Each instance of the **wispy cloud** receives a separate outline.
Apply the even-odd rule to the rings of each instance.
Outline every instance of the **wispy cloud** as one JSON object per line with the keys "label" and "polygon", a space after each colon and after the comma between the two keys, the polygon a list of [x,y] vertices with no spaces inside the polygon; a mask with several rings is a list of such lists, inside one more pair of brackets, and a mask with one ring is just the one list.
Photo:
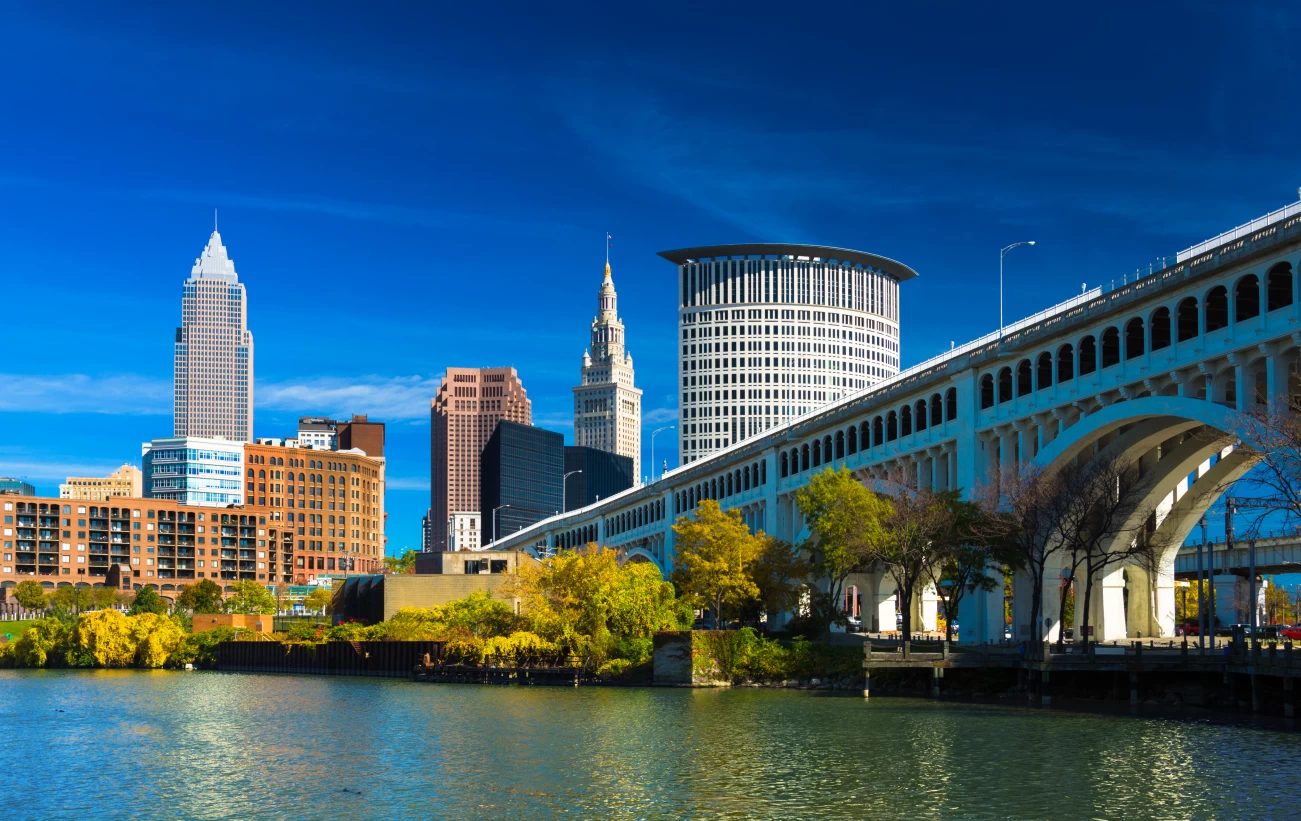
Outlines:
{"label": "wispy cloud", "polygon": [[121,415],[165,415],[171,412],[171,382],[133,374],[94,376],[83,374],[39,375],[0,373],[0,411],[52,413],[87,413]]}
{"label": "wispy cloud", "polygon": [[656,425],[662,424],[668,422],[674,422],[679,418],[677,408],[656,408],[651,410],[643,412],[642,418],[643,426]]}
{"label": "wispy cloud", "polygon": [[389,377],[373,375],[352,378],[328,377],[278,382],[258,383],[255,388],[255,405],[262,408],[303,413],[323,413],[340,416],[355,413],[367,414],[384,421],[401,421],[427,419],[430,411],[430,401],[435,395],[443,377],[439,376],[411,376]]}

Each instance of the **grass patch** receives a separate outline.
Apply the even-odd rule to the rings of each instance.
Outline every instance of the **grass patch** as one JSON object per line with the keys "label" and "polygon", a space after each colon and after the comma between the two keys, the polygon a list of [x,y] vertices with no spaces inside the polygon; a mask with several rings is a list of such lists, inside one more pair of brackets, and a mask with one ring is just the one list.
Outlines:
{"label": "grass patch", "polygon": [[28,629],[35,623],[35,620],[16,620],[14,621],[0,621],[0,642],[4,641],[6,634],[9,634],[11,641],[15,641]]}

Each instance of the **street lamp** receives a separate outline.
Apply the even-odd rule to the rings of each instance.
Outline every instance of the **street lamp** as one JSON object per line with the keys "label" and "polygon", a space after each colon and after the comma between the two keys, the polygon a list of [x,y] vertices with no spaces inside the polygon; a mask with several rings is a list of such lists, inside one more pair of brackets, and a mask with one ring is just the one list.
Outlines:
{"label": "street lamp", "polygon": [[497,539],[497,512],[502,509],[512,507],[510,504],[505,504],[496,507],[493,509],[492,514],[493,536],[492,541],[493,548],[495,548],[495,544]]}
{"label": "street lamp", "polygon": [[567,512],[567,507],[565,499],[566,495],[567,480],[568,476],[583,473],[583,470],[576,470],[564,473],[562,480],[562,506],[561,513]]}
{"label": "street lamp", "polygon": [[654,464],[655,460],[654,455],[654,438],[659,433],[668,430],[675,429],[677,425],[671,425],[657,429],[652,432],[651,443],[651,481],[654,482]]}
{"label": "street lamp", "polygon": [[999,339],[1002,340],[1004,323],[1003,302],[1003,258],[1013,249],[1022,245],[1035,245],[1035,241],[1022,241],[1008,245],[1000,250],[1000,270],[999,279],[1000,291],[999,295],[1000,301],[1000,316]]}

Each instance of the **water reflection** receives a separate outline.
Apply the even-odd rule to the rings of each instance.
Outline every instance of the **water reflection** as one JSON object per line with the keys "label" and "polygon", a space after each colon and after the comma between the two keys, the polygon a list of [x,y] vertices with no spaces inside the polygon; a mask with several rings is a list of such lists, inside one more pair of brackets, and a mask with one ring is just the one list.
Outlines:
{"label": "water reflection", "polygon": [[0,672],[0,751],[10,766],[8,787],[16,817],[250,818],[661,819],[696,818],[1128,818],[1285,816],[1292,809],[1290,761],[1301,760],[1301,741],[1295,733],[1239,726],[897,699],[820,698],[808,693],[755,690],[537,689],[413,684],[405,681],[200,673]]}

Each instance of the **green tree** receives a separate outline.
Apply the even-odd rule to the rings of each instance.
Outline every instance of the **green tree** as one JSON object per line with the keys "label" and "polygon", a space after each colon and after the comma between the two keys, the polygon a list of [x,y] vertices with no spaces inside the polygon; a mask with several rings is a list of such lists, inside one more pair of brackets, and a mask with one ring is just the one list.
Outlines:
{"label": "green tree", "polygon": [[715,500],[705,500],[696,508],[694,519],[684,515],[673,525],[676,547],[673,580],[683,597],[694,604],[711,609],[716,629],[724,623],[723,616],[729,609],[735,611],[758,599],[761,592],[752,577],[752,568],[760,553],[761,539],[750,533],[737,510],[723,511]]}
{"label": "green tree", "polygon": [[167,601],[162,598],[152,586],[146,585],[138,590],[128,612],[129,615],[138,615],[142,613],[150,613],[160,615],[167,615],[169,609]]}
{"label": "green tree", "polygon": [[47,598],[50,606],[61,608],[70,611],[79,611],[91,609],[94,603],[91,588],[87,587],[74,587],[70,586],[59,588]]}
{"label": "green tree", "polygon": [[323,587],[315,587],[304,599],[303,603],[306,608],[313,610],[318,610],[328,613],[332,600],[332,591]]}
{"label": "green tree", "polygon": [[39,582],[32,580],[26,580],[17,584],[14,590],[14,596],[19,605],[27,610],[36,611],[45,610],[48,600],[44,589]]}
{"label": "green tree", "polygon": [[809,561],[796,549],[788,543],[771,536],[765,536],[757,558],[752,567],[751,574],[759,593],[759,604],[766,616],[770,627],[778,613],[794,611],[798,604],[812,569]]}
{"label": "green tree", "polygon": [[896,584],[902,618],[902,639],[906,642],[911,639],[912,621],[912,603],[924,584],[946,564],[953,559],[956,549],[971,537],[964,520],[965,503],[960,502],[958,491],[933,492],[912,490],[913,482],[900,483],[899,493],[891,499],[891,512],[883,521],[884,536],[875,551],[875,558],[881,561]]}
{"label": "green tree", "polygon": [[828,579],[828,596],[838,613],[844,599],[843,590],[848,576],[865,568],[877,555],[885,538],[882,521],[894,512],[890,501],[875,494],[858,482],[848,470],[842,466],[816,475],[796,493],[796,501],[812,536],[803,546],[810,556],[815,571]]}
{"label": "green tree", "polygon": [[415,572],[415,565],[417,553],[415,550],[406,550],[398,557],[385,556],[383,560],[386,572],[394,574],[411,574]]}
{"label": "green tree", "polygon": [[187,610],[196,614],[207,614],[223,612],[222,589],[217,584],[210,580],[204,579],[193,585],[188,585],[183,587],[176,599],[177,608]]}
{"label": "green tree", "polygon": [[274,596],[264,585],[252,580],[236,581],[232,586],[232,593],[225,603],[227,612],[242,614],[274,614],[276,610],[276,604]]}
{"label": "green tree", "polygon": [[977,503],[957,500],[956,493],[951,500],[955,516],[956,539],[966,540],[954,545],[947,559],[931,570],[938,570],[933,577],[936,587],[948,591],[946,601],[946,641],[952,641],[954,623],[957,618],[961,600],[968,594],[978,591],[991,592],[1000,588],[1003,582],[1001,568],[1006,558],[991,546],[979,543],[979,534],[988,531],[982,522],[983,512]]}

